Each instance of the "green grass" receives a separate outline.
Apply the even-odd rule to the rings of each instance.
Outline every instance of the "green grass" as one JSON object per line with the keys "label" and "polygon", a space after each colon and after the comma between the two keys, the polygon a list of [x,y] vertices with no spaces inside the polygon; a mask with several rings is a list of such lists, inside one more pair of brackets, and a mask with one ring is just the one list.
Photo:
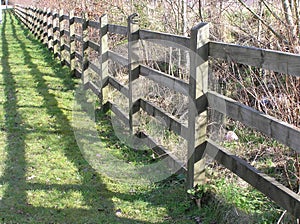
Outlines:
{"label": "green grass", "polygon": [[[189,215],[184,213],[188,205],[184,188],[182,183],[168,185],[134,186],[111,180],[107,177],[96,172],[84,159],[77,145],[71,124],[74,92],[79,81],[70,77],[70,71],[53,59],[53,55],[32,36],[15,18],[12,13],[5,12],[1,28],[0,55],[1,59],[0,80],[0,180],[0,223],[175,223],[192,223]],[[102,137],[110,136],[112,128],[103,114],[101,131],[104,132]],[[107,146],[115,150],[117,144],[124,148],[115,137],[111,137],[111,141]],[[133,159],[130,150],[125,148],[122,152],[128,160]],[[132,160],[139,161],[139,157]]]}

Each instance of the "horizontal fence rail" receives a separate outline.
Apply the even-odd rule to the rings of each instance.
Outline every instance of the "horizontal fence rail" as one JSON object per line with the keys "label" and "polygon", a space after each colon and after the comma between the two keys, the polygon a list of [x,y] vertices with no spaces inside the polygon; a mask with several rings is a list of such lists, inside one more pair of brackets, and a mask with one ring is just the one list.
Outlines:
{"label": "horizontal fence rail", "polygon": [[238,102],[230,98],[224,96],[215,92],[209,91],[207,94],[209,105],[211,108],[220,112],[237,121],[239,121],[249,127],[252,127],[272,138],[275,139],[296,151],[296,152],[300,153],[300,142],[298,136],[300,136],[300,130],[294,128],[293,126],[274,118],[274,117],[267,115],[252,108]]}
{"label": "horizontal fence rail", "polygon": [[210,56],[214,58],[218,58],[237,63],[244,64],[277,72],[291,75],[295,76],[300,77],[300,72],[299,55],[271,50],[261,49],[253,47],[248,47],[231,44],[215,42],[209,42],[209,48]]}
{"label": "horizontal fence rail", "polygon": [[[298,77],[300,76],[300,55],[269,50],[210,41],[208,24],[201,23],[191,30],[191,38],[139,29],[134,14],[128,18],[128,26],[123,26],[107,23],[107,16],[103,16],[97,21],[89,21],[84,13],[81,17],[75,16],[72,11],[67,15],[61,12],[41,10],[31,7],[17,6],[13,9],[16,15],[41,42],[45,44],[63,64],[70,66],[72,73],[81,78],[85,86],[98,96],[104,110],[110,110],[133,132],[134,114],[141,110],[155,118],[163,118],[165,127],[187,140],[188,146],[186,153],[188,160],[186,165],[166,149],[156,144],[152,137],[142,132],[134,133],[149,147],[156,153],[168,158],[170,169],[179,172],[187,174],[187,188],[194,187],[194,178],[197,173],[203,173],[204,165],[198,166],[196,164],[204,164],[204,155],[208,155],[273,200],[296,217],[300,219],[300,196],[285,187],[270,177],[257,170],[242,159],[231,153],[210,139],[206,139],[207,115],[207,108],[210,108],[246,125],[253,128],[282,143],[299,153],[300,149],[300,130],[292,126],[227,97],[207,89],[208,83],[209,57],[266,69]],[[163,46],[186,49],[196,53],[199,58],[191,57],[189,82],[185,81],[144,65],[138,61],[138,40],[150,41]],[[140,75],[189,98],[188,117],[188,125],[182,123],[159,107],[142,98],[134,99],[133,94],[133,81],[139,79]],[[129,101],[129,112],[124,112],[115,104],[109,101],[103,102],[103,89],[108,85],[117,90]],[[128,40],[128,55],[124,56],[108,49],[108,33],[126,36]],[[128,69],[128,84],[122,84],[108,73],[108,59]],[[99,42],[89,40],[89,28],[99,30]],[[100,84],[89,80],[87,72],[89,68],[99,76]],[[89,60],[90,51],[96,51],[100,55],[99,64]],[[80,53],[75,46],[76,42],[81,45]],[[80,27],[80,33],[75,32],[75,25]],[[202,118],[200,123],[196,121],[198,117]]]}

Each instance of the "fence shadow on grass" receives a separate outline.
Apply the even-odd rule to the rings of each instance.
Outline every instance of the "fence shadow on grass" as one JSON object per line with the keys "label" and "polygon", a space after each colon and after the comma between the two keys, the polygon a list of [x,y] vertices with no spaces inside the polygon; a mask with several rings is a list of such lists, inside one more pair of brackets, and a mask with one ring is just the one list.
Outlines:
{"label": "fence shadow on grass", "polygon": [[[75,138],[69,120],[60,107],[54,94],[50,92],[43,74],[39,69],[37,64],[33,62],[31,54],[26,49],[25,44],[17,34],[16,29],[17,22],[10,13],[6,12],[4,16],[3,26],[1,35],[3,56],[1,59],[2,70],[5,87],[5,94],[6,98],[4,103],[6,138],[6,149],[7,155],[5,159],[5,169],[0,181],[6,188],[0,203],[0,216],[3,222],[38,223],[60,223],[61,219],[65,223],[146,223],[115,216],[115,209],[110,197],[106,197],[111,195],[102,181],[100,175],[96,173],[82,157],[79,149],[76,144]],[[77,168],[83,184],[80,185],[74,184],[67,185],[63,184],[56,184],[32,183],[26,180],[26,172],[28,165],[25,157],[26,153],[26,137],[30,131],[25,117],[21,117],[18,106],[18,98],[15,75],[11,70],[9,58],[9,42],[6,36],[9,29],[12,29],[13,38],[17,41],[24,61],[28,66],[36,84],[36,89],[44,99],[41,108],[36,108],[37,112],[36,116],[39,116],[38,109],[45,109],[49,115],[55,117],[55,121],[57,125],[56,132],[63,133],[60,143],[64,149],[64,154]],[[53,190],[64,192],[76,190],[82,194],[85,204],[89,209],[73,208],[60,208],[41,206],[34,206],[28,203],[27,198],[27,191],[36,191],[41,190],[49,193]],[[68,74],[66,69],[59,69],[57,64],[52,60],[49,52],[45,54],[45,62],[50,66],[54,66],[54,70],[58,78],[64,79],[64,88],[70,89],[74,89],[75,85],[71,78],[68,78]],[[41,45],[32,40],[33,47],[41,47]],[[41,128],[35,127],[35,131],[41,131]],[[23,34],[27,34],[26,29]],[[89,173],[85,172],[89,169]]]}
{"label": "fence shadow on grass", "polygon": [[[4,86],[5,101],[3,107],[5,112],[4,129],[6,133],[6,138],[5,151],[6,153],[4,174],[1,178],[0,182],[5,188],[5,192],[0,203],[0,217],[4,212],[8,218],[12,220],[17,215],[21,215],[22,211],[18,208],[20,204],[25,205],[26,203],[26,194],[25,171],[26,167],[25,156],[25,130],[22,119],[18,111],[17,106],[16,82],[11,72],[11,67],[9,63],[8,43],[6,37],[7,13],[4,13],[3,18],[3,26],[1,34],[2,44],[2,53],[1,62]],[[2,216],[2,222],[6,221]]]}

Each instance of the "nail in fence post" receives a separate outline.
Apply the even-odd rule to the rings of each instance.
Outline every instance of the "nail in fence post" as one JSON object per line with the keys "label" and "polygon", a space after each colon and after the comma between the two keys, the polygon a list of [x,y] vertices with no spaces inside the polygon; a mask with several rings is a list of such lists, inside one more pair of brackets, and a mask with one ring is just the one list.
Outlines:
{"label": "nail in fence post", "polygon": [[134,81],[139,78],[140,69],[139,62],[139,34],[138,15],[135,13],[128,17],[128,62],[129,82],[128,86],[129,90],[129,129],[131,134],[133,134],[133,108],[134,104],[133,93]]}
{"label": "nail in fence post", "polygon": [[82,16],[82,55],[82,72],[81,77],[83,85],[86,85],[89,81],[88,77],[87,72],[89,65],[88,57],[89,55],[89,48],[88,43],[89,45],[88,28],[88,17],[87,13],[83,13]]}
{"label": "nail in fence post", "polygon": [[[191,38],[190,42],[191,54],[189,88],[189,118],[188,123],[189,135],[188,142],[188,153],[187,176],[187,188],[194,187],[195,181],[199,184],[203,184],[205,180],[205,162],[203,158],[195,164],[195,157],[194,153],[197,146],[206,141],[207,117],[207,111],[203,112],[198,116],[196,105],[196,101],[207,92],[208,84],[208,53],[209,31],[209,25],[206,23],[201,23],[191,29]],[[195,53],[197,55],[195,58]]]}
{"label": "nail in fence post", "polygon": [[100,74],[100,89],[101,93],[99,97],[100,99],[100,105],[102,108],[103,104],[103,87],[108,78],[108,20],[107,15],[104,15],[100,17],[99,22],[99,31],[100,39],[99,46],[100,46],[99,50],[99,54]]}
{"label": "nail in fence post", "polygon": [[69,48],[70,64],[71,74],[72,76],[75,75],[75,68],[76,60],[75,53],[76,49],[75,40],[75,25],[74,14],[74,10],[73,10],[69,12],[69,38],[70,50]]}

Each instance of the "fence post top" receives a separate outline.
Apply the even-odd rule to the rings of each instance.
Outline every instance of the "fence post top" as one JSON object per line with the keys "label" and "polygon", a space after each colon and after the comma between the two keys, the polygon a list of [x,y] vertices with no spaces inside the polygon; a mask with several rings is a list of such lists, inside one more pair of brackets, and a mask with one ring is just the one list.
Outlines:
{"label": "fence post top", "polygon": [[128,22],[133,24],[137,24],[138,22],[138,18],[136,17],[140,16],[136,13],[134,13],[128,16]]}
{"label": "fence post top", "polygon": [[108,18],[107,14],[102,14],[100,17],[100,21],[107,21],[108,19]]}
{"label": "fence post top", "polygon": [[[198,42],[196,45],[200,44],[200,41],[203,45],[203,43],[208,41],[209,37],[209,23],[203,23],[201,22],[194,26],[191,30],[191,40]],[[191,43],[192,45],[193,47],[193,43]],[[201,38],[201,42],[200,40]],[[195,45],[194,47],[196,47]]]}
{"label": "fence post top", "polygon": [[196,25],[192,27],[191,31],[199,30],[200,29],[204,27],[209,27],[209,23],[205,22],[201,22]]}
{"label": "fence post top", "polygon": [[88,13],[84,11],[82,11],[82,19],[84,20],[88,19]]}

